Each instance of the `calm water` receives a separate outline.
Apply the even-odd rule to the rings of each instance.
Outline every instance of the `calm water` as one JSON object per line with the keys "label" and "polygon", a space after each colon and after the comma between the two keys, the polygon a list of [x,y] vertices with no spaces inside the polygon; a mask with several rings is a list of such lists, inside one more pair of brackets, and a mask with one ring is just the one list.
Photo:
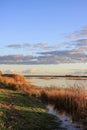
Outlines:
{"label": "calm water", "polygon": [[57,78],[49,79],[51,78],[44,79],[37,77],[39,78],[26,78],[29,82],[37,86],[42,87],[49,87],[53,86],[58,87],[68,87],[77,85],[80,86],[85,86],[87,89],[87,79],[83,79],[77,80],[75,79],[71,80],[67,78]]}

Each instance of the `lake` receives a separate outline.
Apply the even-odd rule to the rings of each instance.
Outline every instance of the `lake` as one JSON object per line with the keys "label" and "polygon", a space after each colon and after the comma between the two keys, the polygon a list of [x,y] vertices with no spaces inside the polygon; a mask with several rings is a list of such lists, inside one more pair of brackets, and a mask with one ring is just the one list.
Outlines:
{"label": "lake", "polygon": [[30,83],[39,87],[63,87],[64,88],[73,86],[77,86],[78,84],[79,88],[81,86],[85,86],[87,89],[87,78],[77,78],[79,79],[73,78],[69,78],[61,77],[63,78],[57,77],[59,78],[53,78],[47,77],[47,78],[33,77],[26,77],[27,81],[31,82]]}

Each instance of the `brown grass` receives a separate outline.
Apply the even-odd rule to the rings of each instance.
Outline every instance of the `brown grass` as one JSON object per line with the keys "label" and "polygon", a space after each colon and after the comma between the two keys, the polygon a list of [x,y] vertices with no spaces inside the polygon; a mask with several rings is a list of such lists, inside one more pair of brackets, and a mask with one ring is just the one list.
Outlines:
{"label": "brown grass", "polygon": [[42,77],[39,79],[50,80],[53,78],[49,77],[43,77],[42,79]]}
{"label": "brown grass", "polygon": [[[50,104],[54,105],[55,109],[59,110],[60,112],[60,110],[65,111],[72,115],[73,120],[75,120],[80,121],[83,125],[86,118],[87,120],[87,93],[85,88],[83,85],[82,87],[74,86],[75,87],[65,88],[45,88],[41,90],[41,94],[40,97],[42,101],[48,104]],[[87,124],[87,121],[86,122]]]}
{"label": "brown grass", "polygon": [[66,79],[71,80],[87,80],[87,78],[83,78],[77,77],[66,77]]}
{"label": "brown grass", "polygon": [[39,89],[35,86],[28,82],[26,81],[28,80],[25,80],[24,76],[17,74],[5,74],[1,76],[0,77],[0,87],[3,88],[3,87],[7,89],[18,90],[31,95],[35,96],[39,95]]}

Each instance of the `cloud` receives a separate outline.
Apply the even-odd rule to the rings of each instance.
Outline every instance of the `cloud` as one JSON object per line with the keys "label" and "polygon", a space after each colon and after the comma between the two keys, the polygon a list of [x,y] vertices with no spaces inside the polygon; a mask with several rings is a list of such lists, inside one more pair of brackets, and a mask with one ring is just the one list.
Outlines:
{"label": "cloud", "polygon": [[[15,44],[11,44],[7,45],[7,48],[14,49],[18,49],[23,48],[24,54],[26,50],[27,49],[32,51],[30,52],[36,51],[30,55],[18,55],[20,54],[12,55],[8,55],[0,56],[0,63],[3,64],[3,63],[8,64],[51,64],[66,63],[70,63],[87,62],[87,39],[82,37],[86,37],[87,35],[87,27],[85,27],[81,29],[81,30],[73,32],[73,33],[67,36],[69,39],[73,39],[73,40],[66,42],[68,41],[63,42],[61,46],[61,44],[50,44],[47,42],[33,43],[35,44],[27,43]],[[30,72],[28,73],[34,73],[29,70],[28,69],[25,73],[28,71]],[[37,70],[32,70],[35,71]],[[76,39],[77,38],[79,39]]]}
{"label": "cloud", "polygon": [[87,37],[87,26],[85,27],[83,27],[83,28],[79,30],[74,32],[67,36],[67,38],[72,39],[84,37]]}
{"label": "cloud", "polygon": [[82,49],[82,47],[78,47],[80,48],[65,50],[61,50],[51,51],[53,50],[49,51],[46,51],[46,50],[43,52],[39,52],[38,51],[37,56],[29,55],[16,55],[18,54],[14,55],[8,55],[0,56],[0,63],[3,64],[51,64],[66,63],[75,63],[82,62],[80,63],[85,62],[87,61],[87,54],[84,50],[84,46]]}
{"label": "cloud", "polygon": [[48,46],[48,43],[46,42],[40,42],[42,43],[33,44],[33,47],[36,48],[42,48]]}
{"label": "cloud", "polygon": [[87,75],[87,69],[83,70],[75,70],[77,69],[73,70],[76,72],[72,72],[72,74],[81,75]]}
{"label": "cloud", "polygon": [[16,55],[10,55],[0,56],[0,63],[3,64],[18,64],[29,63],[33,63],[34,62],[36,58],[34,56],[30,55],[25,55],[27,56],[23,55],[18,55],[20,54]]}
{"label": "cloud", "polygon": [[43,48],[49,45],[48,44],[47,42],[42,42],[40,43],[32,44],[28,43],[18,44],[10,44],[6,46],[9,48],[15,49],[26,48],[34,48],[32,49],[37,48]]}
{"label": "cloud", "polygon": [[21,44],[10,44],[12,45],[7,45],[8,48],[11,48],[16,49],[21,48]]}
{"label": "cloud", "polygon": [[67,48],[77,50],[83,51],[87,50],[87,39],[77,39],[79,40],[69,41],[71,42],[66,42],[64,43],[66,47]]}
{"label": "cloud", "polygon": [[57,44],[55,45],[53,45],[44,47],[44,50],[52,50],[59,49],[61,47]]}
{"label": "cloud", "polygon": [[77,46],[87,46],[87,39],[78,39],[80,40],[76,40],[75,43]]}
{"label": "cloud", "polygon": [[39,61],[43,61],[49,63],[53,63],[51,62],[56,63],[72,63],[79,62],[83,62],[87,61],[87,55],[85,53],[78,49],[79,50],[73,50],[75,49],[71,50],[67,50],[55,51],[45,52],[39,53],[43,56],[39,56],[38,59]]}
{"label": "cloud", "polygon": [[29,43],[25,43],[23,44],[10,44],[5,47],[7,47],[13,49],[17,49],[30,47],[31,45]]}
{"label": "cloud", "polygon": [[3,73],[10,74],[14,74],[15,72],[15,70],[13,69],[9,69],[7,70]]}
{"label": "cloud", "polygon": [[50,45],[46,42],[39,42],[41,43],[32,44],[28,43],[18,44],[10,44],[6,46],[7,48],[12,49],[21,49],[21,48],[25,49],[29,48],[33,51],[34,50],[50,50],[59,48],[59,45],[58,44]]}
{"label": "cloud", "polygon": [[29,74],[30,75],[37,74],[37,69],[36,68],[32,68],[34,69],[24,70],[21,72],[24,74]]}

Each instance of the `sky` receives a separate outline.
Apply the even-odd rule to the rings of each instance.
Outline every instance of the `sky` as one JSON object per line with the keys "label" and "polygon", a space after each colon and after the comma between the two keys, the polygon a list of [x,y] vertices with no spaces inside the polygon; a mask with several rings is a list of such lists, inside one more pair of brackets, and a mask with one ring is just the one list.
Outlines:
{"label": "sky", "polygon": [[23,65],[26,64],[28,65],[45,64],[43,65],[50,64],[81,63],[87,63],[87,0],[13,0],[15,1],[9,0],[0,0],[0,64],[21,64]]}
{"label": "sky", "polygon": [[19,65],[18,64],[12,65],[7,64],[9,65],[2,64],[4,65],[0,65],[0,71],[1,69],[3,73],[7,73],[8,75],[8,73],[12,74],[16,73],[24,75],[76,75],[81,76],[79,75],[83,76],[87,76],[87,63],[83,64],[85,63],[79,63],[81,64],[77,63],[73,63],[67,64],[69,63],[65,63],[61,64],[52,64],[48,65],[50,64],[46,65],[41,64],[37,65],[33,64],[34,65],[21,65],[23,64]]}

